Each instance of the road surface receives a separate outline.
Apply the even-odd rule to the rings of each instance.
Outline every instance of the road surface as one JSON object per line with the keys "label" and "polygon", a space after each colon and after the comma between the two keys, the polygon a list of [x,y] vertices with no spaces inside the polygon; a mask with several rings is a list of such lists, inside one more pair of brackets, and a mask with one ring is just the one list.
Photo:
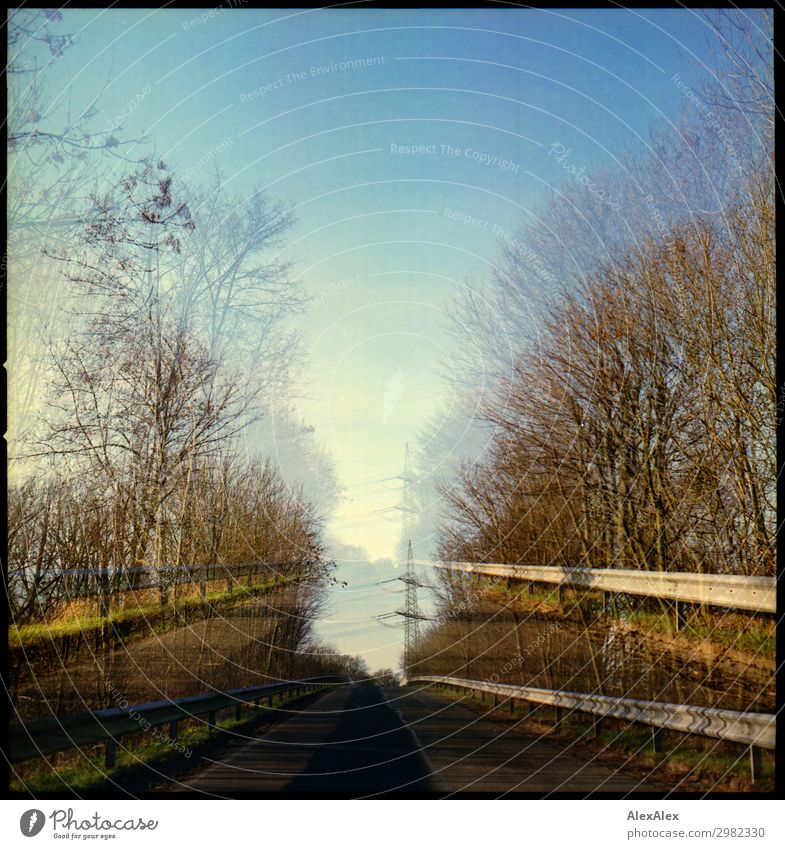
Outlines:
{"label": "road surface", "polygon": [[498,795],[513,793],[618,793],[648,790],[637,778],[571,753],[568,744],[514,731],[514,724],[492,721],[461,705],[419,688],[381,688],[372,683],[334,688],[260,737],[241,742],[212,761],[205,758],[205,766],[165,788],[167,792],[228,798],[235,796],[279,794],[295,797],[334,795],[362,798],[385,796],[448,796],[455,793],[487,793]]}

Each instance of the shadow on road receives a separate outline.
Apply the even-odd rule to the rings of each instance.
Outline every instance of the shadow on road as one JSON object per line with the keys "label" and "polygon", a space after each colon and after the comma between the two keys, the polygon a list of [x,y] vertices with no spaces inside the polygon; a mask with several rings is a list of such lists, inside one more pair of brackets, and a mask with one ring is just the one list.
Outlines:
{"label": "shadow on road", "polygon": [[327,745],[320,747],[309,762],[306,769],[287,784],[285,791],[295,796],[323,793],[326,789],[335,794],[360,796],[431,793],[436,791],[427,762],[419,750],[416,739],[402,723],[400,716],[387,703],[381,691],[376,685],[369,683],[353,687],[347,698],[344,710],[327,740]]}

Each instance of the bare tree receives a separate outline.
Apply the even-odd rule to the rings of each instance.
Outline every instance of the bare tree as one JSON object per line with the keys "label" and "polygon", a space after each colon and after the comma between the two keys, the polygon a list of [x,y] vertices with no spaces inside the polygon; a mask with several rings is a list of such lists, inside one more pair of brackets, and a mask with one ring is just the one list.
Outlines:
{"label": "bare tree", "polygon": [[45,255],[46,249],[57,251],[79,239],[83,228],[83,213],[102,172],[137,159],[141,138],[127,138],[119,127],[109,129],[98,122],[104,88],[84,108],[71,108],[69,84],[59,70],[63,56],[78,39],[65,28],[64,14],[57,10],[19,8],[10,11],[8,19],[8,205],[8,309],[10,393],[13,397],[13,414],[9,422],[9,439],[14,443],[40,402],[40,388],[46,372],[46,337],[52,330],[63,331],[57,266]]}
{"label": "bare tree", "polygon": [[190,205],[197,226],[183,243],[183,249],[175,266],[169,297],[190,325],[197,329],[208,350],[244,372],[266,395],[279,392],[287,385],[291,370],[297,361],[297,336],[286,323],[286,318],[301,310],[304,295],[291,276],[291,263],[280,256],[284,238],[296,221],[289,205],[271,198],[261,189],[255,189],[247,198],[228,194],[221,171],[216,171],[206,185],[189,188]]}

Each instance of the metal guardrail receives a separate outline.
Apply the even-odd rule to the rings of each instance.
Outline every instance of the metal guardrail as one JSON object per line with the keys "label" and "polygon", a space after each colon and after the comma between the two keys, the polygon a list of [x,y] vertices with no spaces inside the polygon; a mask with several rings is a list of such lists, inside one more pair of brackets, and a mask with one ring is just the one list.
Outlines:
{"label": "metal guardrail", "polygon": [[612,593],[624,593],[656,597],[683,602],[705,604],[728,608],[769,613],[776,613],[776,579],[772,577],[753,576],[717,575],[677,572],[655,572],[640,570],[604,569],[573,567],[428,561],[435,567],[482,575],[584,588]]}
{"label": "metal guardrail", "polygon": [[746,713],[721,709],[545,689],[442,676],[416,676],[402,681],[402,686],[414,683],[430,683],[488,693],[509,701],[511,708],[515,699],[533,704],[549,705],[556,708],[556,726],[560,726],[564,709],[590,714],[598,718],[595,722],[595,735],[599,734],[602,718],[617,718],[649,725],[654,728],[653,741],[656,752],[661,750],[661,728],[741,743],[750,747],[750,762],[754,781],[760,772],[760,749],[775,749],[776,714]]}
{"label": "metal guardrail", "polygon": [[74,715],[48,717],[11,725],[9,729],[8,758],[13,763],[95,743],[107,742],[105,765],[113,767],[117,737],[166,724],[170,724],[170,739],[176,740],[178,722],[208,714],[208,725],[215,726],[215,715],[218,710],[235,707],[237,719],[241,716],[242,705],[253,701],[257,704],[265,697],[271,707],[273,697],[281,694],[346,683],[346,676],[330,675],[294,681],[288,681],[216,693],[201,694],[177,699],[105,709]]}
{"label": "metal guardrail", "polygon": [[[29,567],[10,568],[8,572],[8,591],[13,619],[25,624],[29,610],[29,599],[34,598],[37,612],[48,606],[47,616],[56,613],[66,601],[70,603],[77,599],[93,603],[97,606],[96,615],[109,618],[120,598],[158,590],[158,603],[162,610],[198,598],[208,603],[210,585],[223,584],[228,593],[239,591],[269,593],[309,579],[296,571],[288,575],[284,570],[297,564],[281,562],[255,562],[241,564],[204,564],[151,567],[143,566],[113,569],[91,568],[57,568],[45,569],[23,578]],[[182,591],[191,586],[191,591]]]}
{"label": "metal guardrail", "polygon": [[510,699],[515,699],[572,710],[604,717],[619,718],[686,733],[718,738],[774,750],[776,718],[775,714],[745,713],[721,709],[545,689],[503,684],[440,676],[417,676],[407,681],[441,684],[490,693]]}

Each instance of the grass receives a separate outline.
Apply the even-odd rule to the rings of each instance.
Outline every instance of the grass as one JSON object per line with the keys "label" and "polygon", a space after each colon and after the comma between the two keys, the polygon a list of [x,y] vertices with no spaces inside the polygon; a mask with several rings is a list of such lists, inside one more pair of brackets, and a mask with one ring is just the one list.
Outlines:
{"label": "grass", "polygon": [[[223,750],[236,741],[232,733],[257,732],[274,724],[281,716],[278,710],[285,706],[304,706],[316,697],[318,692],[302,696],[283,695],[274,697],[272,708],[245,705],[243,718],[236,720],[233,707],[216,719],[216,725],[223,733],[217,733],[206,725],[206,721],[192,720],[180,724],[176,749],[167,740],[153,738],[154,728],[118,739],[115,767],[107,769],[104,764],[104,744],[98,744],[83,750],[71,750],[51,756],[53,763],[29,762],[15,768],[20,775],[9,783],[10,792],[28,795],[73,793],[78,794],[115,794],[121,791],[137,793],[156,785],[179,777],[202,766],[202,755]],[[158,729],[165,737],[167,726]]]}
{"label": "grass", "polygon": [[555,710],[546,706],[538,706],[532,715],[528,714],[528,705],[515,703],[511,714],[507,703],[500,703],[500,707],[491,710],[491,697],[485,702],[463,689],[431,685],[431,689],[478,712],[489,713],[491,719],[518,723],[515,730],[569,743],[571,752],[632,773],[654,784],[662,784],[664,789],[691,792],[716,790],[725,791],[769,792],[774,789],[775,760],[773,751],[763,751],[761,776],[754,785],[751,781],[748,748],[740,744],[663,730],[663,752],[653,752],[652,727],[613,719],[603,719],[601,736],[593,737],[592,716],[566,711],[559,731],[555,727]]}
{"label": "grass", "polygon": [[[618,620],[631,628],[638,628],[653,635],[675,638],[684,642],[709,643],[722,648],[761,658],[772,660],[776,658],[776,623],[736,613],[725,613],[721,619],[732,624],[717,624],[711,621],[701,620],[699,611],[690,617],[681,631],[675,632],[675,616],[670,612],[637,610],[625,612],[623,618]],[[564,589],[564,602],[559,602],[559,589],[545,589],[535,586],[530,594],[525,583],[521,582],[508,587],[502,582],[492,580],[487,587],[495,593],[513,597],[525,605],[530,605],[543,615],[558,614],[571,619],[570,613],[577,613],[575,621],[593,620],[602,610],[602,594]]]}
{"label": "grass", "polygon": [[135,632],[154,632],[160,634],[185,621],[192,622],[206,617],[216,609],[232,605],[258,595],[270,592],[282,583],[281,578],[263,584],[236,586],[231,590],[217,591],[206,594],[204,600],[199,594],[177,600],[173,605],[163,606],[155,603],[137,604],[111,612],[109,616],[78,616],[49,623],[32,623],[19,626],[13,625],[9,628],[8,641],[9,650],[25,648],[32,649],[82,635],[86,639],[101,634],[115,634],[124,642]]}
{"label": "grass", "polygon": [[644,611],[634,611],[625,614],[624,619],[625,624],[632,627],[639,627],[650,633],[677,638],[683,640],[710,643],[729,649],[763,658],[775,659],[776,653],[776,628],[773,622],[759,622],[752,619],[743,620],[739,617],[734,617],[734,625],[719,625],[710,621],[700,621],[697,616],[689,620],[679,632],[675,631],[674,616],[658,612]]}
{"label": "grass", "polygon": [[534,586],[529,590],[525,582],[519,582],[515,583],[509,588],[504,585],[494,582],[492,585],[494,589],[500,588],[504,592],[508,594],[521,597],[525,599],[530,599],[535,602],[540,602],[548,604],[559,604],[559,593],[557,589],[544,589],[540,587]]}
{"label": "grass", "polygon": [[525,582],[513,582],[511,586],[507,586],[504,582],[498,582],[487,578],[487,582],[482,588],[491,596],[498,594],[508,599],[512,598],[525,607],[528,612],[536,612],[545,615],[569,612],[569,606],[560,602],[558,589],[546,589],[541,586],[533,586],[529,588]]}
{"label": "grass", "polygon": [[776,657],[776,632],[773,624],[767,628],[755,626],[740,631],[734,628],[725,628],[708,624],[704,625],[688,625],[684,632],[685,636],[717,642],[723,645],[731,646],[738,651],[753,654],[772,659]]}

